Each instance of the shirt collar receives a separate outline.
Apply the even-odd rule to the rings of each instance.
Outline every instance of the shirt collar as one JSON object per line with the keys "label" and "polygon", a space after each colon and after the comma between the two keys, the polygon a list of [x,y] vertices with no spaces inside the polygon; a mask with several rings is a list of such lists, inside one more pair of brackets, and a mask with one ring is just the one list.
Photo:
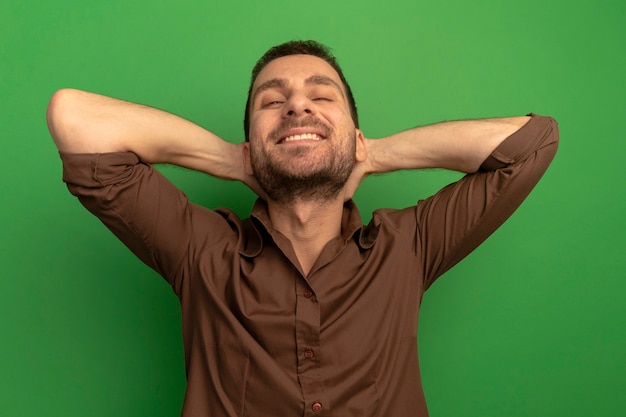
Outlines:
{"label": "shirt collar", "polygon": [[[255,257],[261,252],[263,245],[263,236],[271,236],[274,230],[269,216],[266,202],[258,198],[253,207],[250,218],[243,221],[241,225],[242,238],[239,251],[243,256],[250,257]],[[374,245],[380,225],[376,225],[372,222],[364,228],[359,211],[355,203],[351,199],[344,204],[342,218],[342,236],[345,241],[355,238],[356,241],[362,249],[369,249]]]}

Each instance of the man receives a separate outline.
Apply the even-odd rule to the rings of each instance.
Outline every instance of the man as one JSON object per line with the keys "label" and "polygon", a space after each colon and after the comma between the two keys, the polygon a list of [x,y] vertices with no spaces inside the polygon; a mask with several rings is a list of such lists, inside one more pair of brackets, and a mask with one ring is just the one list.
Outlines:
{"label": "man", "polygon": [[[417,358],[416,330],[421,297],[432,282],[474,249],[515,210],[543,174],[556,152],[558,137],[556,123],[551,118],[532,116],[442,123],[410,130],[375,140],[366,139],[360,130],[353,96],[339,66],[325,47],[312,41],[293,41],[270,49],[254,68],[245,117],[246,143],[231,144],[192,123],[162,111],[85,92],[64,89],[53,95],[48,112],[49,127],[64,163],[64,178],[71,192],[136,254],[168,281],[181,301],[187,380],[182,416],[377,416],[427,416]],[[401,210],[377,210],[366,227],[350,197],[368,174],[435,167],[467,172],[467,176],[414,207]],[[149,165],[157,163],[176,164],[222,178],[242,181],[260,194],[249,219],[242,220],[228,210],[214,211],[189,203],[184,195]]]}

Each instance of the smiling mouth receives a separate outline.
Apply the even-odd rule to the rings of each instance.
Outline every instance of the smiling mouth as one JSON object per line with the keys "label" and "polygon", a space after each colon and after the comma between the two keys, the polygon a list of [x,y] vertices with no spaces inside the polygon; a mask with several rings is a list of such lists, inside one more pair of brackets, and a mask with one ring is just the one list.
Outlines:
{"label": "smiling mouth", "polygon": [[281,142],[285,143],[306,140],[320,141],[323,138],[317,134],[313,133],[307,133],[303,134],[298,134],[285,137]]}
{"label": "smiling mouth", "polygon": [[268,138],[272,143],[279,144],[297,143],[299,141],[304,144],[307,142],[319,142],[327,139],[332,133],[332,128],[313,116],[308,116],[302,120],[290,119],[285,120],[277,126],[278,127],[269,133]]}

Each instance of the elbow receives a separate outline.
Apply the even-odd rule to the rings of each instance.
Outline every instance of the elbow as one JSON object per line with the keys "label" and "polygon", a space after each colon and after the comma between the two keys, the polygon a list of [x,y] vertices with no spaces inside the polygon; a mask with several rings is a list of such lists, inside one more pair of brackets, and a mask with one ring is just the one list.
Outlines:
{"label": "elbow", "polygon": [[66,130],[68,110],[67,112],[68,101],[74,91],[67,89],[62,89],[55,92],[52,96],[49,102],[46,113],[46,118],[49,131],[55,143],[60,150],[62,146],[63,132]]}
{"label": "elbow", "polygon": [[75,116],[76,109],[76,105],[80,91],[66,88],[56,91],[52,96],[49,102],[46,113],[46,118],[49,131],[58,149],[63,151],[70,139],[70,133],[72,129],[72,121]]}

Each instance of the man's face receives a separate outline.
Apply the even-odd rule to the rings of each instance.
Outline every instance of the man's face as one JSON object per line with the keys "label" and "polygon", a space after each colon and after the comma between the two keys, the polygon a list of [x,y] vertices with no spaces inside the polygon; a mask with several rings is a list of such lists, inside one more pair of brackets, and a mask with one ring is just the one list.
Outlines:
{"label": "man's face", "polygon": [[361,147],[362,135],[354,125],[344,87],[336,71],[322,59],[308,55],[293,55],[279,58],[269,63],[259,74],[252,88],[250,115],[250,168],[270,198],[278,202],[286,202],[296,199],[326,199],[334,197],[346,182],[354,166],[357,141]]}

